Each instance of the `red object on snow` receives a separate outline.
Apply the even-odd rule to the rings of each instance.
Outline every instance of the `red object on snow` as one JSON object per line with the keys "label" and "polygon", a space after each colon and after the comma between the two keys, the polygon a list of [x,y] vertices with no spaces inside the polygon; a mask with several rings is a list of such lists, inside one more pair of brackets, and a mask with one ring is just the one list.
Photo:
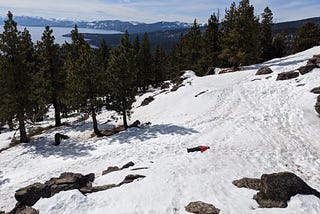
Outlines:
{"label": "red object on snow", "polygon": [[201,146],[199,147],[201,152],[203,152],[210,148],[209,146]]}

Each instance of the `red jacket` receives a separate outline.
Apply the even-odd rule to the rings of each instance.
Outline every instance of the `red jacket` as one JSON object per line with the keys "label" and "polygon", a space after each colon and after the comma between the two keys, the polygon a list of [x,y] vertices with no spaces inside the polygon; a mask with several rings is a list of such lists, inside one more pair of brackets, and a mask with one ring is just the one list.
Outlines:
{"label": "red jacket", "polygon": [[199,147],[201,152],[203,152],[210,148],[209,146],[201,146]]}

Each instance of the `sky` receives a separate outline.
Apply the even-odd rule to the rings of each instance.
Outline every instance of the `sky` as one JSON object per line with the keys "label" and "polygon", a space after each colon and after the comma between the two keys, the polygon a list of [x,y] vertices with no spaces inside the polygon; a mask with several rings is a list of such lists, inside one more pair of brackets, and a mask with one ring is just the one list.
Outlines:
{"label": "sky", "polygon": [[[178,21],[191,23],[196,18],[199,23],[206,23],[211,14],[220,10],[221,18],[223,18],[225,9],[230,7],[232,1],[224,0],[158,0],[156,1],[150,0],[62,0],[0,0],[0,16],[4,17],[9,10],[16,16],[28,16],[60,19],[83,20],[87,21],[98,20],[111,20],[134,21],[150,23],[161,21]],[[298,1],[280,0],[251,0],[250,3],[254,5],[256,15],[261,14],[266,6],[270,7],[274,14],[274,22],[279,22],[296,20],[320,16],[320,0],[303,0]],[[234,1],[238,4],[239,0]]]}

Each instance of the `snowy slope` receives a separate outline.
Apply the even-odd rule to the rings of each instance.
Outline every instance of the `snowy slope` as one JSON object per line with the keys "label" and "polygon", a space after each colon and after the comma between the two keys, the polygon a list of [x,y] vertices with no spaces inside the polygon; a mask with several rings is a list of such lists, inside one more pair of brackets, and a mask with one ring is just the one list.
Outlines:
{"label": "snowy slope", "polygon": [[[201,77],[190,76],[185,82],[185,86],[180,88],[176,92],[164,93],[157,91],[140,96],[135,104],[132,121],[138,119],[143,122],[151,122],[151,125],[141,129],[131,129],[112,137],[98,138],[90,138],[91,120],[81,126],[55,130],[69,135],[71,139],[56,147],[52,146],[53,138],[52,132],[37,137],[32,143],[15,147],[0,153],[0,210],[10,211],[16,202],[13,196],[16,189],[37,182],[43,182],[66,171],[85,173],[96,172],[95,185],[118,183],[128,174],[142,174],[147,178],[116,188],[84,196],[76,190],[59,193],[51,198],[39,200],[34,207],[42,213],[168,213],[186,213],[184,207],[190,202],[199,200],[213,204],[220,209],[222,214],[242,214],[255,213],[260,214],[301,213],[316,214],[320,213],[320,200],[313,196],[294,196],[285,209],[261,209],[251,197],[257,192],[246,189],[239,189],[232,185],[231,181],[245,177],[259,177],[264,173],[287,171],[294,172],[306,181],[312,187],[320,190],[320,121],[314,109],[316,95],[309,92],[313,88],[319,86],[320,78],[320,69],[292,80],[276,81],[277,73],[296,69],[305,64],[312,55],[320,53],[320,46],[306,51],[280,59],[274,59],[262,65],[248,66],[245,71],[220,75]],[[136,167],[148,167],[148,169],[133,171],[127,169],[102,176],[101,172],[109,166],[121,166],[130,161],[136,162]],[[207,145],[212,148],[203,153],[187,153],[185,148],[199,145]],[[275,72],[270,75],[258,76],[254,75],[258,68],[265,65],[270,66]],[[156,99],[147,106],[139,107],[144,98],[154,94]],[[103,112],[98,118],[101,124],[110,118],[113,112]],[[250,81],[257,78],[262,80]]]}

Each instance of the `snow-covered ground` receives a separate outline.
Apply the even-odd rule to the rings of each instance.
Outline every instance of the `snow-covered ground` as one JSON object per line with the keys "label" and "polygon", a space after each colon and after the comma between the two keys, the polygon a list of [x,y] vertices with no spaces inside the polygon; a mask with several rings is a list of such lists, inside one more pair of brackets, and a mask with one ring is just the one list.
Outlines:
{"label": "snow-covered ground", "polygon": [[[259,177],[264,173],[287,171],[294,172],[314,188],[320,190],[320,119],[314,109],[316,95],[309,92],[320,84],[320,69],[316,69],[309,73],[292,80],[276,81],[277,73],[296,69],[306,63],[307,59],[320,52],[320,47],[315,47],[304,52],[280,59],[275,59],[260,65],[248,66],[245,71],[226,74],[201,77],[192,76],[189,72],[185,85],[174,92],[164,93],[157,91],[143,95],[137,99],[131,121],[138,119],[144,123],[149,122],[152,124],[142,129],[133,128],[111,137],[91,138],[91,119],[84,123],[51,131],[34,138],[31,143],[16,146],[0,153],[0,210],[10,211],[16,203],[14,196],[15,190],[35,182],[44,182],[52,177],[58,177],[60,173],[68,171],[86,174],[92,172],[96,174],[94,185],[118,183],[128,174],[143,174],[145,178],[120,187],[83,196],[78,190],[62,192],[48,199],[41,199],[33,206],[42,213],[115,213],[159,214],[168,213],[178,214],[186,213],[184,208],[189,202],[198,200],[213,204],[220,209],[222,214],[278,214],[297,213],[320,214],[320,200],[313,196],[298,195],[292,198],[285,209],[261,209],[252,197],[257,192],[249,189],[239,189],[233,185],[231,181],[245,177]],[[102,176],[102,171],[109,166],[120,166],[132,160],[136,167],[149,167],[138,171],[127,169]],[[55,132],[64,133],[72,137],[57,147],[53,146],[53,137]],[[186,148],[199,145],[207,145],[212,148],[202,153],[187,153]],[[269,75],[255,76],[257,69],[265,65],[270,66],[275,72]],[[104,112],[98,116],[100,124],[105,123],[114,113]],[[155,100],[145,107],[139,107],[144,98],[155,95]],[[9,139],[1,134],[0,139],[4,141]],[[257,78],[262,80],[250,81]]]}

